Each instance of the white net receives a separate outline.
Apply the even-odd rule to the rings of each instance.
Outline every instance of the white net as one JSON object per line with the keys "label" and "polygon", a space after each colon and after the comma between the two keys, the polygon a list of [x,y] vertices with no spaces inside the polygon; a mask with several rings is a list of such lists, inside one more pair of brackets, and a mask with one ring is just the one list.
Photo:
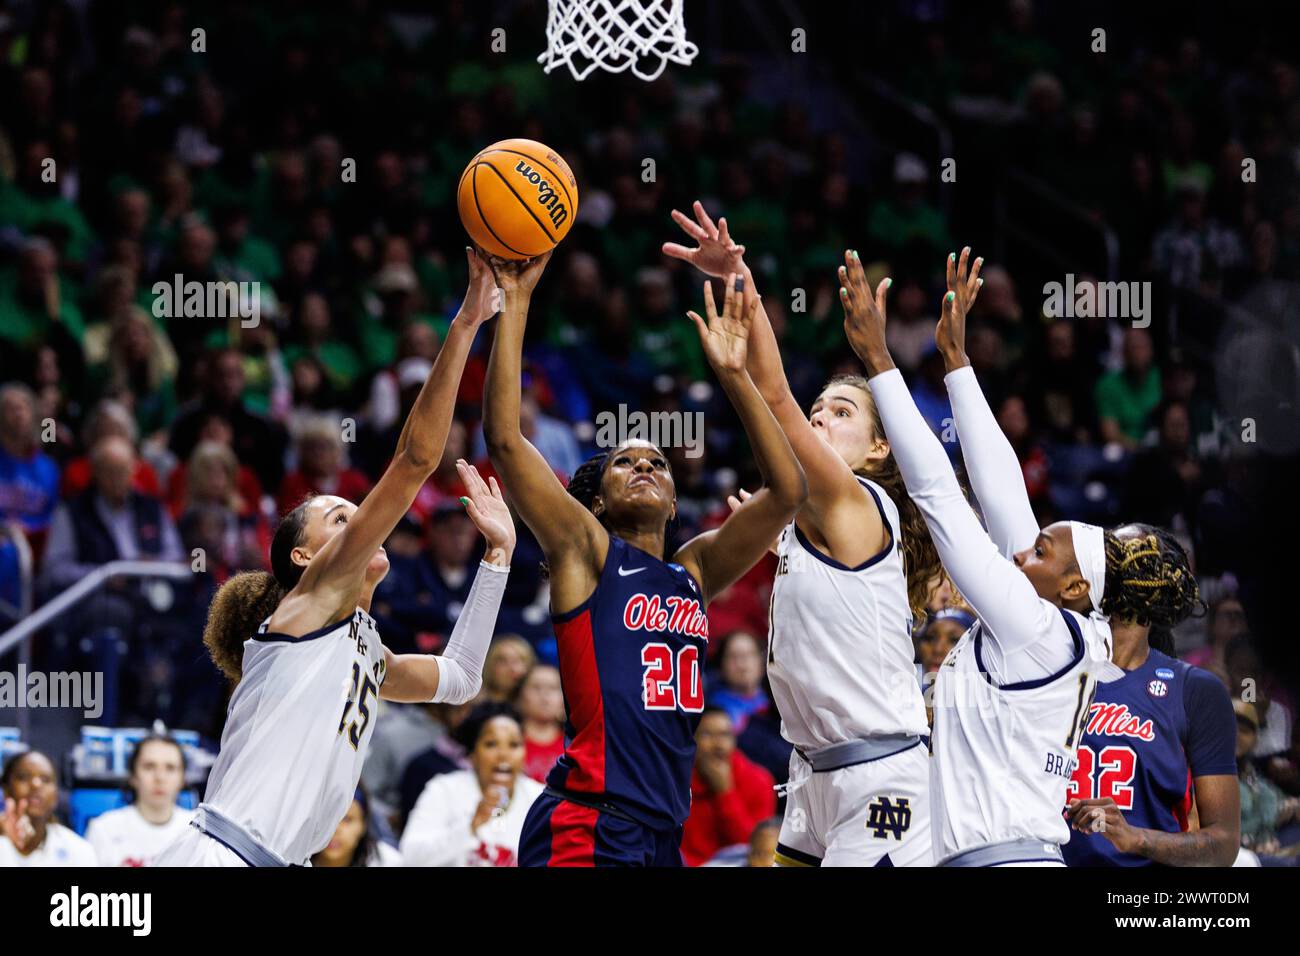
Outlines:
{"label": "white net", "polygon": [[683,12],[683,0],[550,0],[547,27],[548,50],[538,58],[547,73],[565,64],[579,81],[598,68],[613,72],[631,71],[642,80],[651,81],[661,74],[669,61],[688,66],[699,51],[696,45],[686,39]]}

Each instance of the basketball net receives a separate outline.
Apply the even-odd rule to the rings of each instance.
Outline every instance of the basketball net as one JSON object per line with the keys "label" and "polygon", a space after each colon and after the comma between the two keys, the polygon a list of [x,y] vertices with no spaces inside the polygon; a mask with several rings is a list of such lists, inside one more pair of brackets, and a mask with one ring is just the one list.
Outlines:
{"label": "basketball net", "polygon": [[692,62],[698,51],[697,46],[686,39],[683,14],[683,0],[549,0],[547,28],[548,50],[538,58],[547,73],[566,64],[576,80],[582,80],[597,68],[616,73],[630,69],[640,79],[651,82],[662,73],[669,61],[685,66]]}

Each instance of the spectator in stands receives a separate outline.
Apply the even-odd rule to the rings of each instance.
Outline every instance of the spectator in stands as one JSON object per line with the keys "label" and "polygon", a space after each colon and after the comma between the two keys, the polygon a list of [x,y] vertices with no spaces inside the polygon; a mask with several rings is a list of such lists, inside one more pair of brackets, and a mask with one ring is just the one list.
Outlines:
{"label": "spectator in stands", "polygon": [[[188,460],[182,460],[172,469],[167,482],[167,504],[169,512],[175,519],[184,512],[188,498]],[[229,420],[219,413],[211,413],[200,425],[198,440],[195,444],[214,443],[235,451],[233,428]],[[240,460],[236,452],[237,463],[236,486],[239,498],[243,503],[254,502],[261,504],[263,499],[262,486],[254,471]]]}
{"label": "spectator in stands", "polygon": [[40,344],[51,344],[59,354],[74,360],[76,368],[80,366],[80,344],[84,335],[84,325],[73,289],[60,280],[58,251],[48,239],[32,237],[23,244],[16,273],[0,270],[0,343],[3,353],[0,364],[9,374],[0,377],[16,376],[28,370]]}
{"label": "spectator in stands", "polygon": [[1256,744],[1259,727],[1259,718],[1254,704],[1234,698],[1233,706],[1237,716],[1237,755],[1241,796],[1241,833],[1243,846],[1259,854],[1263,865],[1296,865],[1295,861],[1300,852],[1300,843],[1283,847],[1278,838],[1278,830],[1293,821],[1300,820],[1300,798],[1287,796],[1271,780],[1259,773],[1251,756]]}
{"label": "spectator in stands", "polygon": [[[1228,679],[1225,652],[1230,642],[1247,634],[1249,629],[1243,605],[1234,594],[1229,594],[1210,604],[1207,625],[1209,641],[1206,646],[1195,649],[1182,656],[1188,663],[1211,671],[1226,681]],[[1229,692],[1236,697],[1241,690],[1229,687]]]}
{"label": "spectator in stands", "polygon": [[894,187],[886,198],[876,202],[868,213],[867,233],[874,243],[895,251],[910,244],[915,248],[914,257],[926,260],[936,258],[953,246],[944,218],[936,208],[925,200],[925,190],[928,177],[927,166],[921,158],[911,153],[900,153],[895,158],[893,170]]}
{"label": "spectator in stands", "polygon": [[0,867],[74,867],[99,865],[91,843],[56,821],[55,814],[59,801],[58,777],[52,761],[40,751],[28,751],[11,758],[0,772],[0,785],[5,801],[4,813],[0,820]]}
{"label": "spectator in stands", "polygon": [[1066,444],[1080,444],[1089,442],[1095,418],[1092,372],[1077,352],[1075,326],[1069,319],[1059,319],[1046,327],[1043,345],[1032,361],[1028,391],[1032,419],[1044,429],[1045,437],[1054,442]]}
{"label": "spectator in stands", "polygon": [[1205,471],[1195,450],[1188,406],[1182,402],[1172,401],[1163,404],[1157,412],[1158,444],[1135,455],[1128,478],[1129,493],[1126,512],[1135,519],[1168,527],[1188,528],[1193,525],[1206,481]]}
{"label": "spectator in stands", "polygon": [[1102,376],[1095,388],[1096,406],[1101,438],[1104,442],[1117,444],[1128,450],[1136,449],[1146,434],[1152,413],[1161,401],[1161,384],[1160,369],[1153,363],[1154,351],[1151,336],[1145,329],[1129,327],[1123,335],[1123,368]]}
{"label": "spectator in stands", "polygon": [[1024,401],[1019,395],[1010,395],[1001,402],[997,417],[998,423],[1015,451],[1020,464],[1029,499],[1036,513],[1042,513],[1050,504],[1049,462],[1045,451],[1035,438]]}
{"label": "spectator in stands", "polygon": [[305,424],[297,437],[297,468],[287,474],[281,485],[277,505],[281,513],[286,513],[307,497],[320,494],[336,495],[354,502],[361,502],[370,488],[370,482],[361,472],[348,466],[345,460],[345,448],[341,434],[341,423],[319,416]]}
{"label": "spectator in stands", "polygon": [[1248,636],[1233,638],[1225,649],[1224,656],[1229,692],[1235,698],[1251,701],[1255,707],[1257,736],[1252,758],[1262,760],[1284,753],[1291,747],[1293,718],[1289,707],[1279,699],[1279,689],[1263,667],[1256,650]]}
{"label": "spectator in stands", "polygon": [[734,725],[725,710],[706,707],[698,727],[695,769],[691,785],[692,799],[690,814],[684,827],[681,848],[683,858],[688,866],[698,866],[706,862],[723,847],[746,842],[758,822],[773,815],[776,808],[773,776],[748,759],[737,749]]}
{"label": "spectator in stands", "polygon": [[326,847],[312,856],[312,866],[333,868],[348,867],[395,867],[404,865],[402,855],[395,847],[379,839],[373,831],[374,824],[371,818],[370,802],[364,785],[358,785],[353,800]]}
{"label": "spectator in stands", "polygon": [[974,623],[974,616],[964,608],[954,606],[944,608],[931,614],[927,619],[918,642],[918,650],[923,673],[928,674],[936,673],[949,653],[961,637]]}
{"label": "spectator in stands", "polygon": [[286,439],[283,429],[263,417],[248,410],[242,400],[245,384],[245,375],[240,353],[230,348],[209,354],[200,398],[182,408],[172,427],[170,448],[179,459],[187,459],[200,439],[200,435],[211,416],[216,413],[229,423],[232,435],[232,445],[239,461],[251,467],[264,489],[279,488],[283,476]]}
{"label": "spectator in stands", "polygon": [[180,521],[196,510],[218,509],[221,516],[220,551],[210,556],[228,567],[240,569],[264,568],[271,543],[270,527],[256,500],[247,500],[240,493],[238,485],[238,463],[229,447],[218,442],[200,442],[190,456],[186,468],[185,503]]}
{"label": "spectator in stands", "polygon": [[1155,237],[1153,252],[1154,266],[1174,288],[1198,291],[1204,278],[1238,268],[1244,264],[1245,256],[1240,237],[1231,229],[1206,216],[1205,199],[1206,183],[1185,174],[1176,180],[1176,214],[1174,220]]}
{"label": "spectator in stands", "polygon": [[138,429],[146,437],[158,435],[171,425],[176,413],[175,382],[179,360],[167,336],[141,308],[129,306],[113,314],[108,332],[107,353],[103,362],[89,369],[92,383],[102,394],[114,397],[127,404],[134,414]]}
{"label": "spectator in stands", "polygon": [[92,486],[80,495],[58,505],[54,517],[45,558],[43,577],[48,591],[58,591],[70,586],[101,564],[116,560],[147,559],[178,561],[183,557],[179,536],[169,516],[158,499],[133,491],[131,483],[136,470],[136,454],[129,442],[119,437],[109,437],[99,442],[91,451]]}
{"label": "spectator in stands", "polygon": [[523,772],[532,779],[543,782],[565,749],[564,736],[565,706],[559,670],[543,663],[532,667],[520,685],[515,704],[520,716],[525,739],[525,754]]}
{"label": "spectator in stands", "polygon": [[529,643],[516,635],[503,635],[495,638],[490,646],[485,663],[482,697],[490,701],[505,703],[513,699],[525,678],[536,664],[536,653]]}
{"label": "spectator in stands", "polygon": [[718,680],[710,683],[709,704],[726,712],[732,722],[736,735],[743,732],[753,714],[764,711],[769,707],[769,701],[763,685],[764,671],[764,650],[755,636],[747,631],[734,631],[721,637],[718,655],[720,675]]}
{"label": "spectator in stands", "polygon": [[26,386],[16,383],[8,383],[0,387],[0,524],[16,523],[23,529],[36,550],[40,548],[49,529],[58,502],[59,468],[42,449],[39,440],[39,427],[35,414],[35,397]]}
{"label": "spectator in stands", "polygon": [[141,867],[151,865],[154,858],[187,827],[194,813],[176,804],[184,784],[186,760],[182,747],[171,737],[154,733],[139,741],[131,753],[128,764],[132,802],[126,806],[105,812],[91,820],[85,832],[86,839],[94,849],[100,866],[115,867]]}
{"label": "spectator in stands", "polygon": [[441,704],[399,704],[384,702],[381,706],[379,717],[362,773],[362,781],[371,797],[375,810],[394,823],[400,819],[403,804],[401,789],[404,775],[413,759],[429,752],[436,758],[436,765],[418,781],[420,790],[434,771],[443,772],[460,768],[462,755],[459,745],[451,738],[449,720],[453,705]]}
{"label": "spectator in stands", "polygon": [[522,729],[512,710],[506,705],[486,703],[476,708],[457,729],[457,736],[468,753],[471,769],[438,775],[430,780],[407,821],[399,847],[407,866],[515,866],[524,819],[534,800],[542,793],[542,785],[522,773],[525,749]]}
{"label": "spectator in stands", "polygon": [[[107,399],[98,404],[87,418],[82,444],[85,449],[93,448],[107,437],[120,437],[138,449],[138,427],[128,408],[119,401]],[[65,499],[81,494],[90,486],[92,478],[90,456],[84,454],[68,461],[63,470],[60,494]],[[156,498],[162,494],[157,472],[143,457],[137,459],[131,482],[132,489],[142,494]]]}

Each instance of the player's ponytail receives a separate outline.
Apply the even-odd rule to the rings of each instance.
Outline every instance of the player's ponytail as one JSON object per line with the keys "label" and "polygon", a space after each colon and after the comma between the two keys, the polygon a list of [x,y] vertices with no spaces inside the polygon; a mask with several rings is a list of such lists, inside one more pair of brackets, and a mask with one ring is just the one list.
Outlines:
{"label": "player's ponytail", "polygon": [[243,644],[275,610],[283,598],[300,580],[304,567],[292,561],[292,550],[301,544],[306,521],[308,498],[283,517],[277,526],[272,543],[270,556],[274,575],[263,571],[243,572],[232,577],[218,590],[211,603],[203,639],[213,663],[235,684],[242,676]]}
{"label": "player's ponytail", "polygon": [[1188,617],[1205,611],[1186,550],[1169,531],[1149,525],[1137,524],[1140,534],[1136,537],[1121,539],[1109,531],[1105,532],[1106,576],[1101,611],[1108,616],[1150,627],[1158,631],[1171,629]]}
{"label": "player's ponytail", "polygon": [[[946,574],[922,513],[909,494],[892,451],[884,459],[871,459],[855,472],[883,487],[898,509],[900,529],[894,529],[895,534],[901,537],[900,545],[903,550],[909,606],[917,625],[923,623],[930,593],[937,583],[942,584]],[[867,379],[859,375],[847,374],[836,376],[826,383],[825,388],[842,384],[859,389],[866,397],[866,414],[871,423],[871,439],[887,441]]]}

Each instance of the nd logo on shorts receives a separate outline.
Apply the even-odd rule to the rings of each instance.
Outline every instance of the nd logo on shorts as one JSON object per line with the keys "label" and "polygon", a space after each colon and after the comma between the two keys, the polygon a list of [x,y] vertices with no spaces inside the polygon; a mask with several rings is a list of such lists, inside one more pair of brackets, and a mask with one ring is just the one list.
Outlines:
{"label": "nd logo on shorts", "polygon": [[873,831],[873,838],[886,839],[891,836],[895,839],[901,841],[904,833],[909,829],[912,821],[912,814],[909,797],[897,798],[887,796],[878,798],[868,805],[868,817],[866,828]]}

